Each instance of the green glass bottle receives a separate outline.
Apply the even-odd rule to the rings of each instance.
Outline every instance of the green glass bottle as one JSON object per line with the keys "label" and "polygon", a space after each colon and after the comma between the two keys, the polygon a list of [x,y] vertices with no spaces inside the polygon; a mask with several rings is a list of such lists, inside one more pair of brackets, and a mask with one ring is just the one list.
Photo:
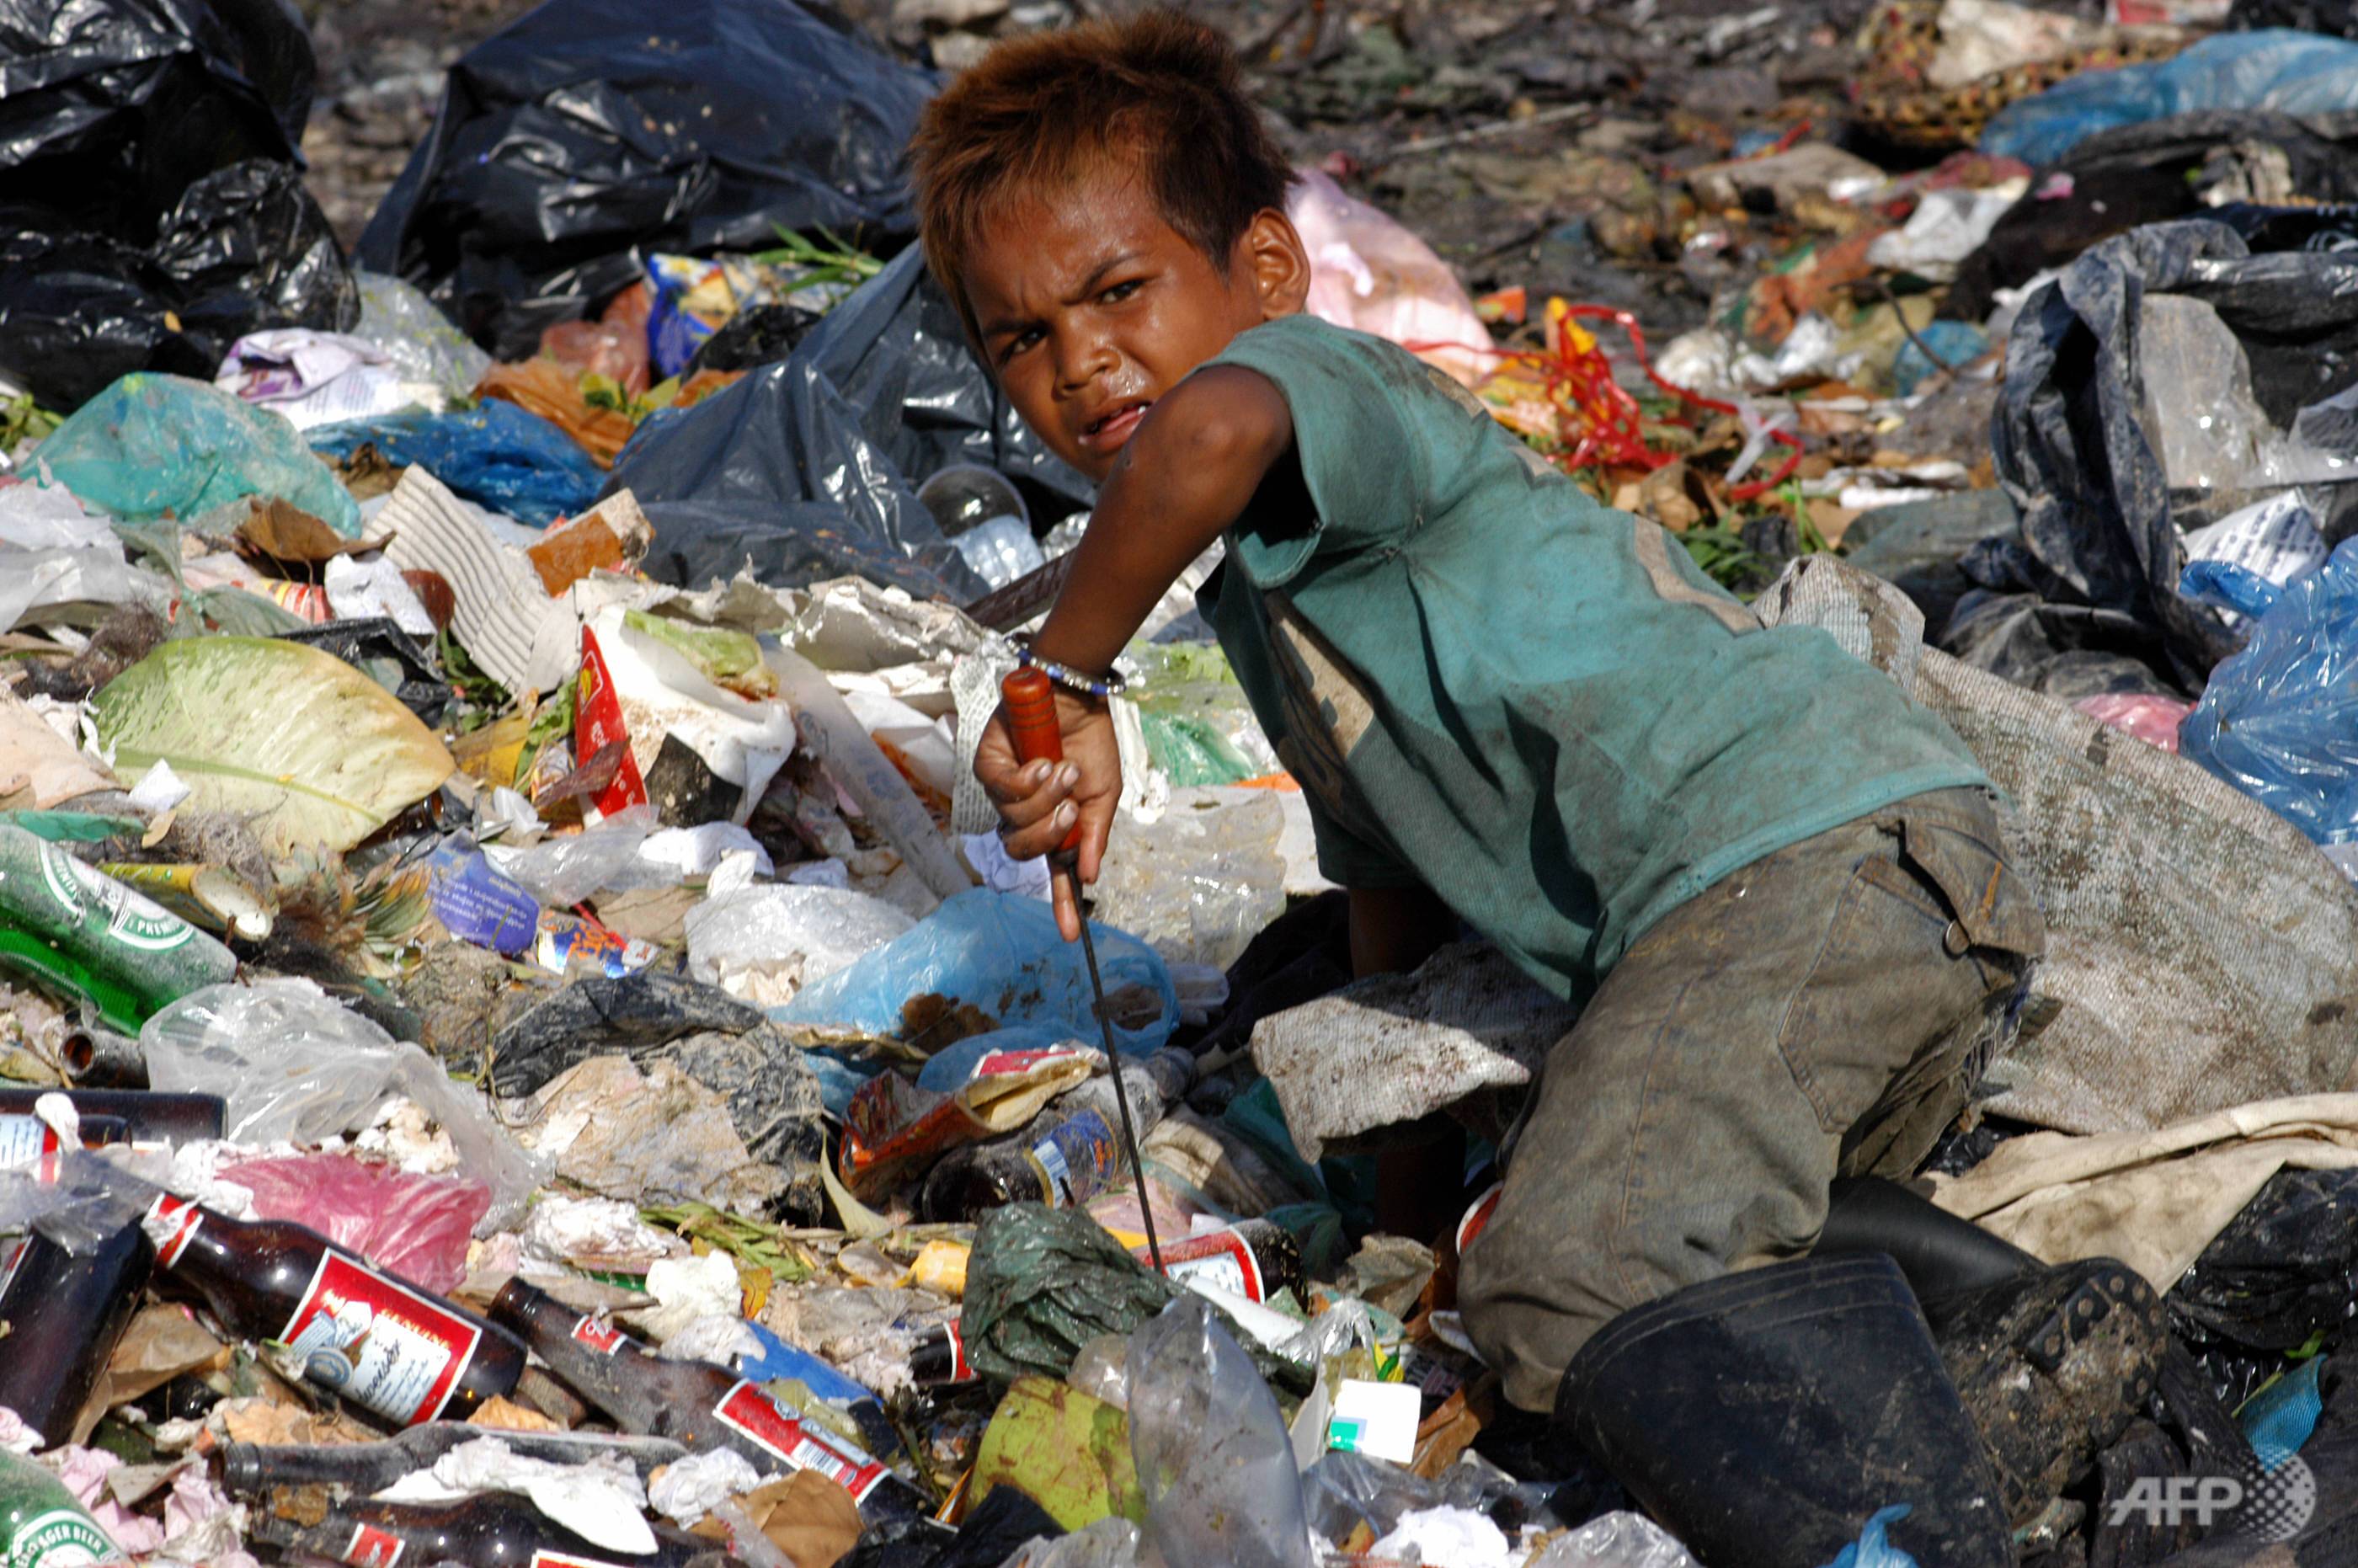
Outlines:
{"label": "green glass bottle", "polygon": [[60,1482],[33,1461],[0,1450],[0,1564],[7,1568],[78,1568],[130,1562]]}
{"label": "green glass bottle", "polygon": [[233,979],[237,959],[225,946],[142,895],[19,827],[0,822],[0,963],[46,987],[86,1001],[110,1028],[130,1034],[164,1005],[200,988]]}

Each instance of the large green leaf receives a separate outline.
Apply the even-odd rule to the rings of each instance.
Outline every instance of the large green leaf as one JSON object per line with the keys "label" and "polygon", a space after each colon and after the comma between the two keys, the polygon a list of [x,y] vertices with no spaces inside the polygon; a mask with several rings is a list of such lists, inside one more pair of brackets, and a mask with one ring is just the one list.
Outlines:
{"label": "large green leaf", "polygon": [[192,792],[190,806],[247,816],[265,846],[277,852],[309,844],[344,849],[362,839],[404,808],[432,793],[455,770],[452,757],[432,731],[372,678],[331,654],[300,643],[262,638],[218,635],[167,643],[99,691],[92,704],[101,743],[113,747],[117,773],[128,782],[163,760]]}

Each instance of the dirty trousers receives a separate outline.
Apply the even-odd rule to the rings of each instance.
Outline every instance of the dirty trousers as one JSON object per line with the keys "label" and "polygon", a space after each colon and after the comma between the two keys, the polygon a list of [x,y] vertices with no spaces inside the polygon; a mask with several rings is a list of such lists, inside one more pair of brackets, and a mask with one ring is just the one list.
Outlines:
{"label": "dirty trousers", "polygon": [[1733,873],[1648,930],[1608,975],[1574,1028],[1550,1052],[1531,1112],[1509,1152],[1499,1206],[1463,1259],[1458,1297],[1466,1328],[1520,1408],[1552,1411],[1563,1368],[1587,1336],[1622,1312],[1728,1271],[1806,1253],[1820,1234],[1835,1175],[1909,1176],[1960,1111],[1991,1057],[2009,1042],[2030,966],[2045,942],[2034,898],[2010,871],[1994,811],[1984,791],[1951,788],[1914,797],[1794,845]]}

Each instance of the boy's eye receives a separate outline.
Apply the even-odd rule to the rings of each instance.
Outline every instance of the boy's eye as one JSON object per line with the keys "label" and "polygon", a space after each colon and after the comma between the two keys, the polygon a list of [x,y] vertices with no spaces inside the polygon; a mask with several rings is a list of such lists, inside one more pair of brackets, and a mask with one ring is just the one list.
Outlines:
{"label": "boy's eye", "polygon": [[1141,280],[1127,280],[1109,287],[1100,296],[1101,300],[1109,303],[1119,302],[1133,296],[1141,286]]}
{"label": "boy's eye", "polygon": [[1038,329],[1029,329],[1020,333],[1008,341],[1001,354],[1002,362],[1041,341],[1043,335]]}

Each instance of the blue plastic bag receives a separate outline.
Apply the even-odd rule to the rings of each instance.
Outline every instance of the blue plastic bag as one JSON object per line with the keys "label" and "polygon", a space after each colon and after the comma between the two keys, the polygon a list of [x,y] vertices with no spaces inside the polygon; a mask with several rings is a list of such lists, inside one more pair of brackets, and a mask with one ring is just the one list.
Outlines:
{"label": "blue plastic bag", "polygon": [[2266,1473],[2272,1474],[2300,1451],[2312,1434],[2324,1409],[2320,1381],[2327,1357],[2321,1355],[2313,1357],[2251,1396],[2236,1412],[2237,1422]]}
{"label": "blue plastic bag", "polygon": [[2271,110],[2298,116],[2358,109],[2358,42],[2289,28],[2214,34],[2164,62],[2081,72],[2030,98],[2013,103],[1992,118],[1980,139],[1980,151],[2042,166],[2055,163],[2083,139],[2098,132],[2202,110]]}
{"label": "blue plastic bag", "polygon": [[319,518],[344,537],[356,537],[362,529],[357,505],[330,470],[307,449],[302,435],[282,416],[254,407],[213,385],[176,376],[144,373],[124,375],[77,411],[40,444],[39,456],[54,478],[83,503],[126,522],[148,522],[170,514],[185,522],[224,503],[256,495],[281,499]]}
{"label": "blue plastic bag", "polygon": [[451,413],[406,413],[316,427],[307,433],[313,449],[344,458],[364,443],[373,444],[394,464],[423,466],[454,492],[517,520],[542,527],[590,505],[605,478],[585,451],[557,426],[511,403],[489,398],[474,410]]}
{"label": "blue plastic bag", "polygon": [[[883,1035],[908,1037],[904,1011],[914,999],[934,996],[973,1006],[1005,1029],[1037,1028],[1060,1038],[1098,1044],[1090,984],[1079,945],[1063,941],[1048,903],[977,888],[951,898],[909,932],[804,989],[770,1016],[783,1022],[848,1026]],[[1107,993],[1132,987],[1152,998],[1157,1011],[1151,1023],[1124,1028],[1122,1001],[1114,1000],[1116,1047],[1125,1054],[1148,1054],[1166,1043],[1178,1021],[1178,1000],[1163,960],[1142,941],[1110,927],[1091,928]]]}
{"label": "blue plastic bag", "polygon": [[2278,588],[2248,570],[2221,562],[2193,562],[2180,577],[2180,592],[2201,602],[2236,610],[2255,620],[2244,651],[2221,663],[2180,732],[2180,753],[2283,816],[2319,844],[2338,844],[2358,837],[2358,539],[2338,546],[2324,563]]}
{"label": "blue plastic bag", "polygon": [[1826,1568],[1920,1568],[1915,1556],[1887,1541],[1887,1527],[1908,1517],[1913,1509],[1910,1504],[1897,1504],[1879,1510],[1867,1520],[1858,1541],[1844,1546]]}
{"label": "blue plastic bag", "polygon": [[[1979,327],[1962,321],[1934,320],[1903,343],[1894,360],[1892,374],[1897,391],[1903,397],[1914,395],[1920,384],[1936,371],[1963,365],[1981,356],[1990,347],[1987,336]],[[1927,348],[1939,361],[1937,366],[1925,351]]]}

